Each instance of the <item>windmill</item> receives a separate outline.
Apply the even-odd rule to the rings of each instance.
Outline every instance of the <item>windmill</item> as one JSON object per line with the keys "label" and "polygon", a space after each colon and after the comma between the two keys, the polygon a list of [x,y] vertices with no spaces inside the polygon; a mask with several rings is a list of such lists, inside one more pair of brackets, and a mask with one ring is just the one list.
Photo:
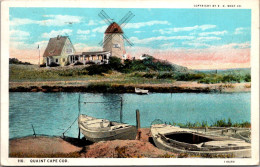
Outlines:
{"label": "windmill", "polygon": [[121,59],[125,59],[126,58],[126,54],[124,42],[126,41],[126,42],[129,46],[133,46],[133,44],[124,33],[122,29],[135,15],[130,11],[117,23],[112,20],[105,12],[103,9],[98,15],[101,19],[102,19],[109,25],[106,30],[104,34],[104,39],[101,41],[99,43],[100,46],[103,46],[103,50],[105,51],[109,51],[111,52],[111,56],[113,56],[117,57]]}

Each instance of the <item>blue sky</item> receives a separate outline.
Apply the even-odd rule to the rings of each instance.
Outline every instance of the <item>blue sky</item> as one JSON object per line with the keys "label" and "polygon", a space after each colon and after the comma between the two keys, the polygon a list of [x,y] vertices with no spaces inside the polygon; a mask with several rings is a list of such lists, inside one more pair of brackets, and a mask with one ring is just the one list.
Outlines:
{"label": "blue sky", "polygon": [[[109,16],[117,22],[130,10],[135,16],[124,28],[123,26],[123,30],[135,47],[129,48],[129,52],[133,55],[135,50],[140,50],[140,48],[153,49],[154,52],[161,52],[167,50],[173,50],[180,49],[185,50],[194,49],[198,50],[221,46],[230,46],[234,49],[243,49],[250,48],[251,34],[250,30],[251,26],[251,10],[243,9],[153,9],[126,9],[128,8],[120,9],[112,8],[114,9],[103,9]],[[59,35],[68,35],[78,51],[99,50],[103,49],[97,44],[103,39],[104,31],[108,25],[97,15],[102,10],[101,8],[10,8],[10,36],[11,48],[22,49],[34,49],[39,43],[42,49],[45,49],[49,38]]]}

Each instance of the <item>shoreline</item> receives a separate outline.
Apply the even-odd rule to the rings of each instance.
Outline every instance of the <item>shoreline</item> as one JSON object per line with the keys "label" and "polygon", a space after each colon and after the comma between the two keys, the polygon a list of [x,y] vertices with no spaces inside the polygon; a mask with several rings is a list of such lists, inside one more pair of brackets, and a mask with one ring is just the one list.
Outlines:
{"label": "shoreline", "polygon": [[251,92],[251,83],[229,83],[207,84],[203,84],[195,82],[178,82],[166,84],[119,84],[105,83],[89,82],[75,81],[71,83],[67,83],[66,81],[54,81],[48,82],[9,82],[9,92],[69,92],[77,92],[100,93],[135,93],[135,87],[146,89],[153,93],[220,93],[247,92]]}
{"label": "shoreline", "polygon": [[[150,128],[140,128],[141,135],[140,139],[130,140],[119,140],[103,141],[94,143],[86,140],[83,138],[79,139],[67,136],[63,137],[59,136],[53,136],[37,135],[36,137],[32,136],[28,136],[11,139],[9,139],[9,157],[12,158],[199,158],[214,158],[214,156],[200,155],[193,154],[187,153],[180,153],[167,151],[156,147],[151,135]],[[218,154],[217,153],[216,158],[232,158],[234,155]],[[225,135],[231,135],[227,131]]]}
{"label": "shoreline", "polygon": [[[9,139],[9,157],[24,158],[46,158],[57,157],[72,158],[128,158],[158,157],[162,157],[165,155],[170,155],[173,157],[177,157],[177,154],[159,149],[153,145],[152,140],[150,136],[150,128],[141,128],[141,140],[118,140],[106,141],[95,143],[89,142],[82,138],[80,140],[76,138],[64,136],[66,137],[64,138],[57,136],[36,136],[38,137],[31,136]],[[123,153],[121,152],[124,150],[128,152]]]}

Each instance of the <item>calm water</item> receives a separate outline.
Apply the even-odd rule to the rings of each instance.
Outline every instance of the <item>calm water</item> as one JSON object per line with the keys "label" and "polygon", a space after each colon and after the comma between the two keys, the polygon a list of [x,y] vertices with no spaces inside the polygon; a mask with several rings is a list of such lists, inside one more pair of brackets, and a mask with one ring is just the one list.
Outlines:
{"label": "calm water", "polygon": [[[123,122],[136,125],[135,110],[140,109],[141,125],[143,127],[149,127],[152,121],[156,119],[160,119],[165,122],[175,122],[184,123],[188,121],[192,122],[201,121],[207,121],[210,123],[218,119],[226,119],[231,118],[233,122],[250,121],[250,93],[211,94],[197,93],[180,93],[168,94],[155,93],[147,95],[125,94],[103,94],[81,93],[81,104],[80,102],[81,113],[96,117],[103,118],[116,121],[120,121],[120,102],[118,100],[122,97],[124,101],[123,106]],[[32,123],[37,134],[61,135],[72,123],[78,116],[78,101],[79,93],[10,93],[10,101],[9,122],[10,138],[32,135],[33,133],[31,126]],[[76,137],[78,132],[76,121],[69,131],[64,135]],[[87,101],[100,102],[109,102],[107,103],[83,104]]]}

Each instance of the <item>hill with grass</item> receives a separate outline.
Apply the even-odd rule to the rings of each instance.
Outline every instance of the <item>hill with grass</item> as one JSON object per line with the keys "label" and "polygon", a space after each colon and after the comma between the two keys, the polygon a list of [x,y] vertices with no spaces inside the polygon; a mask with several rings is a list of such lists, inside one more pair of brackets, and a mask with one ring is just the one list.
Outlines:
{"label": "hill with grass", "polygon": [[232,83],[251,82],[251,76],[250,69],[237,69],[223,70],[199,71],[189,70],[188,68],[171,63],[166,61],[162,61],[151,56],[150,56],[142,60],[125,60],[123,63],[121,59],[114,57],[110,57],[109,64],[103,64],[99,65],[95,64],[91,65],[83,65],[59,67],[44,67],[40,68],[35,65],[28,65],[22,64],[16,61],[11,61],[17,63],[11,63],[9,67],[10,81],[17,81],[21,82],[30,80],[31,81],[39,81],[54,80],[58,81],[75,80],[95,80],[99,81],[101,80],[108,79],[112,81],[117,83],[121,82],[128,83],[158,83],[156,84],[172,83],[176,81],[191,81],[193,82],[210,84],[217,83]]}

